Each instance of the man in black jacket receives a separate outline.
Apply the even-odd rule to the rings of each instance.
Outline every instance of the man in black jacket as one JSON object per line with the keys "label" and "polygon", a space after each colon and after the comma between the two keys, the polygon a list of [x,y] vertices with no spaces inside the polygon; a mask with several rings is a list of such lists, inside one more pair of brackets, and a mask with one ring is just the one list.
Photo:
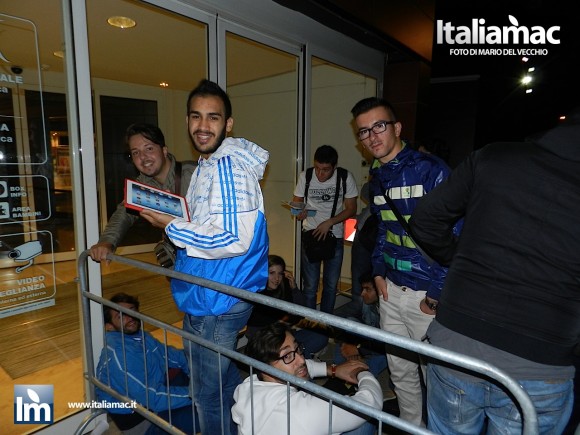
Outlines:
{"label": "man in black jacket", "polygon": [[[574,368],[572,364],[572,352],[580,337],[580,177],[580,110],[576,110],[570,120],[540,136],[532,142],[491,144],[475,152],[453,172],[449,178],[420,201],[411,219],[412,232],[436,260],[450,267],[434,321],[427,332],[432,344],[484,360],[504,370],[521,384],[531,397],[537,410],[540,433],[561,434],[572,409]],[[521,415],[509,396],[491,382],[433,363],[428,368],[428,428],[439,433],[479,434],[486,423],[489,432],[522,433]],[[461,217],[465,218],[461,236],[457,240],[452,233],[453,224]]]}

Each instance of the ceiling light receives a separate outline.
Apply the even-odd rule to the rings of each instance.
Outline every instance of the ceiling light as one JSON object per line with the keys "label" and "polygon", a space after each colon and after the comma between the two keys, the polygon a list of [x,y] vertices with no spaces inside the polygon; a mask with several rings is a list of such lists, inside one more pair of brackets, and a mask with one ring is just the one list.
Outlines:
{"label": "ceiling light", "polygon": [[161,82],[160,85],[162,87],[167,87],[170,85],[166,82]]}
{"label": "ceiling light", "polygon": [[530,59],[529,58],[525,56],[523,57],[522,58],[522,62],[526,62]]}
{"label": "ceiling light", "polygon": [[521,79],[521,83],[525,85],[531,83],[532,79],[532,77],[528,75],[526,75]]}
{"label": "ceiling light", "polygon": [[534,72],[535,71],[535,67],[530,67],[529,69],[528,67],[528,72]]}
{"label": "ceiling light", "polygon": [[532,93],[534,91],[531,89],[527,89],[526,92],[526,94]]}
{"label": "ceiling light", "polygon": [[113,16],[109,18],[108,18],[107,22],[112,26],[121,28],[122,29],[131,28],[136,26],[136,22],[132,19],[127,17],[119,16]]}
{"label": "ceiling light", "polygon": [[564,115],[563,115],[559,117],[559,120],[563,121],[566,120],[566,116]]}

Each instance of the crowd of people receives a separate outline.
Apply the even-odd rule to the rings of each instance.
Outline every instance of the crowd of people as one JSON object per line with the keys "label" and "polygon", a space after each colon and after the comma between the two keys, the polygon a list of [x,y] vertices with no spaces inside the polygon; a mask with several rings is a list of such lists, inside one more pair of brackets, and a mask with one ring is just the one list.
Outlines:
{"label": "crowd of people", "polygon": [[[362,188],[367,207],[357,216],[358,191],[354,175],[338,165],[338,151],[328,144],[315,149],[313,166],[300,174],[292,198],[302,230],[300,259],[301,283],[297,283],[282,257],[270,253],[261,182],[269,157],[268,151],[247,139],[227,137],[234,125],[230,98],[217,84],[204,79],[188,96],[186,120],[192,145],[201,156],[198,162],[178,162],[168,151],[161,130],[149,124],[134,124],[127,129],[126,142],[142,183],[185,196],[190,220],[146,209],[134,216],[120,204],[90,254],[94,261],[105,261],[139,216],[163,231],[165,241],[175,253],[174,270],[333,314],[344,251],[344,222],[356,215],[359,235],[354,239],[352,264],[353,300],[338,314],[394,334],[472,356],[497,366],[515,379],[530,396],[537,412],[540,434],[562,434],[573,409],[574,352],[580,336],[580,264],[574,255],[580,247],[580,230],[576,222],[580,198],[580,112],[574,113],[568,121],[528,142],[491,144],[477,151],[453,171],[439,157],[415,149],[402,138],[403,126],[390,102],[376,97],[361,99],[351,109],[357,138],[373,158],[368,183]],[[354,386],[350,399],[382,410],[385,387],[376,379],[387,369],[401,419],[442,434],[521,433],[523,421],[516,403],[501,387],[470,372],[345,331],[319,326],[282,310],[240,299],[203,286],[172,278],[170,287],[177,307],[184,313],[183,331],[234,351],[241,330],[248,336],[247,356],[299,378],[329,377]],[[161,351],[161,343],[142,331],[138,319],[105,306],[106,341],[96,373],[102,382],[165,418],[170,413],[174,424],[186,433],[219,434],[299,434],[375,434],[378,422],[326,401],[261,370],[242,381],[239,368],[231,359],[185,338],[182,350]],[[135,414],[126,411],[112,418],[125,433],[156,433],[159,428]],[[139,305],[135,297],[119,293],[111,301],[138,312]],[[318,358],[332,340],[336,347],[331,364]],[[98,390],[102,400],[116,400],[105,392]]]}

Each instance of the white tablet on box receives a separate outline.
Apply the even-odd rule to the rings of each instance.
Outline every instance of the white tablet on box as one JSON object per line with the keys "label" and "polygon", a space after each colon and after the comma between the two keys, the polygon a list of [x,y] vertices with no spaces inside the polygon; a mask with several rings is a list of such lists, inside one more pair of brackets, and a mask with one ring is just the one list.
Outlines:
{"label": "white tablet on box", "polygon": [[125,207],[139,211],[143,209],[147,209],[185,219],[188,221],[190,220],[188,209],[184,197],[132,180],[126,178],[125,183]]}

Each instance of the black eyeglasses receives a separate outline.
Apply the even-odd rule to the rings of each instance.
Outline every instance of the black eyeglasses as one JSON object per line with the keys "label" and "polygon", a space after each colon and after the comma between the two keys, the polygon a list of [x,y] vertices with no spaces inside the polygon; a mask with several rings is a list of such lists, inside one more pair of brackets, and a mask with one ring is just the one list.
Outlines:
{"label": "black eyeglasses", "polygon": [[278,358],[277,360],[282,360],[284,364],[288,364],[292,363],[295,359],[296,358],[296,354],[301,355],[305,354],[304,353],[304,348],[302,344],[298,344],[294,351],[291,351]]}
{"label": "black eyeglasses", "polygon": [[367,128],[359,130],[357,134],[358,134],[359,139],[362,140],[366,139],[371,136],[370,135],[371,131],[376,134],[378,134],[384,132],[389,124],[394,124],[397,122],[395,121],[380,121],[376,123],[370,128]]}

